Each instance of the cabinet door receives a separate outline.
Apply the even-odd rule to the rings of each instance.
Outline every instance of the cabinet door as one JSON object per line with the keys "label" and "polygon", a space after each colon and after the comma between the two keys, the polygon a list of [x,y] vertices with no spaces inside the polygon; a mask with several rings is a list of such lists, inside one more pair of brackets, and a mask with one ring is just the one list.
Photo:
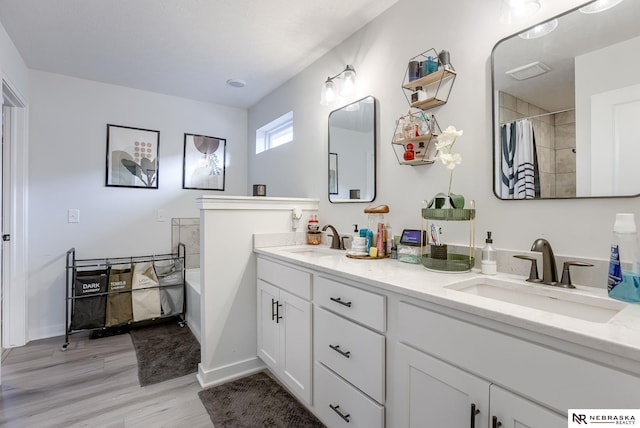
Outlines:
{"label": "cabinet door", "polygon": [[543,407],[521,397],[505,390],[495,385],[491,385],[490,390],[490,423],[493,423],[493,418],[496,417],[496,425],[505,428],[566,428],[567,424],[567,416],[562,416]]}
{"label": "cabinet door", "polygon": [[280,297],[279,301],[281,305],[279,312],[283,318],[280,322],[280,363],[283,379],[290,388],[298,394],[301,398],[311,405],[311,339],[312,335],[311,312],[311,303],[280,289]]}
{"label": "cabinet door", "polygon": [[275,315],[279,292],[278,288],[258,279],[258,332],[257,336],[258,356],[272,369],[276,370],[279,363],[279,323],[276,323]]}
{"label": "cabinet door", "polygon": [[397,344],[396,381],[400,385],[398,401],[400,408],[399,421],[392,421],[392,426],[418,428],[430,427],[449,428],[488,428],[489,404],[489,383],[423,353],[402,344]]}

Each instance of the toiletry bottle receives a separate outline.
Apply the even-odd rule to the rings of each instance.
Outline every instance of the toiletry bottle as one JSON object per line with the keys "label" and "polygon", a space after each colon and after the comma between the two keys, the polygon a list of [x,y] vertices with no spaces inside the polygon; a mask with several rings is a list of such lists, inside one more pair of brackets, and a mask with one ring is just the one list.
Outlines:
{"label": "toiletry bottle", "polygon": [[427,61],[427,68],[428,74],[430,74],[437,71],[438,69],[438,61],[434,61],[432,56],[428,56]]}
{"label": "toiletry bottle", "polygon": [[308,231],[311,232],[318,232],[319,230],[319,224],[316,215],[311,215],[311,217],[308,222]]}
{"label": "toiletry bottle", "polygon": [[406,145],[406,149],[403,156],[405,161],[408,161],[416,159],[415,158],[414,146],[411,142]]}
{"label": "toiletry bottle", "polygon": [[485,241],[485,245],[482,250],[481,271],[484,274],[491,275],[495,275],[497,272],[497,255],[495,250],[492,245],[493,241],[491,236],[492,232],[487,232],[487,237]]}
{"label": "toiletry bottle", "polygon": [[615,299],[630,302],[640,302],[640,249],[638,243],[638,236],[633,213],[618,213],[614,224],[607,286],[609,296]]}

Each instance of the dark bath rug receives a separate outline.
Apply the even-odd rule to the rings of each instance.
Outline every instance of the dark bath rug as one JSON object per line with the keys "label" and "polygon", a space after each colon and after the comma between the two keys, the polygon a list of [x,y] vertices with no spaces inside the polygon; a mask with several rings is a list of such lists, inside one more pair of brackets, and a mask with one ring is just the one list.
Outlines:
{"label": "dark bath rug", "polygon": [[133,342],[138,362],[138,378],[141,386],[146,386],[197,372],[197,367],[201,358],[200,345],[187,326],[180,327],[177,318],[158,324],[152,324],[142,327],[131,328],[129,332]]}
{"label": "dark bath rug", "polygon": [[321,422],[290,394],[266,373],[262,372],[211,388],[200,391],[199,396],[216,428],[287,428],[326,427]]}

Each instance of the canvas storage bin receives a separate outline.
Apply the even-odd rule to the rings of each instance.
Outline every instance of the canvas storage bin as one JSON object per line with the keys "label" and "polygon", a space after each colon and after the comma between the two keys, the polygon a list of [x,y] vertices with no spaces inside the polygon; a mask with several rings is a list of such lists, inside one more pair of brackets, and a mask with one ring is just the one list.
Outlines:
{"label": "canvas storage bin", "polygon": [[73,287],[73,297],[71,323],[71,329],[77,330],[82,329],[100,328],[105,326],[107,282],[108,278],[106,270],[95,270],[81,271],[76,271]]}
{"label": "canvas storage bin", "polygon": [[112,267],[109,271],[108,289],[109,293],[107,297],[106,318],[105,325],[108,327],[126,323],[133,321],[132,298],[131,292],[132,286],[132,274],[131,265],[119,267]]}
{"label": "canvas storage bin", "polygon": [[160,260],[153,262],[160,287],[160,299],[162,315],[177,315],[183,313],[184,291],[184,267],[182,259],[172,259],[168,260]]}
{"label": "canvas storage bin", "polygon": [[133,264],[132,293],[132,309],[134,321],[140,321],[160,317],[161,313],[159,286],[159,282],[153,266],[153,262],[139,262]]}

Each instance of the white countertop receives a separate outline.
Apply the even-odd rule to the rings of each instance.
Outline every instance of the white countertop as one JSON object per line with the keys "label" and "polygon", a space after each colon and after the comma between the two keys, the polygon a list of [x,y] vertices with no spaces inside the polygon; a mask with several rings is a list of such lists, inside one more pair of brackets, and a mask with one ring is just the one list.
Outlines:
{"label": "white countertop", "polygon": [[[360,282],[373,287],[411,297],[562,340],[591,348],[630,360],[634,363],[640,363],[640,305],[614,301],[625,307],[606,323],[592,322],[466,293],[446,288],[453,284],[476,278],[487,278],[477,270],[466,273],[441,273],[428,270],[421,265],[405,263],[390,259],[374,260],[363,260],[348,258],[344,251],[321,248],[317,251],[295,252],[296,249],[304,249],[305,245],[255,248],[256,253],[329,274]],[[577,289],[569,290],[526,282],[524,277],[500,273],[493,278],[521,283],[523,287],[536,287],[551,288],[556,292],[577,294],[609,300],[606,290],[576,285]],[[636,372],[640,374],[640,366]]]}

